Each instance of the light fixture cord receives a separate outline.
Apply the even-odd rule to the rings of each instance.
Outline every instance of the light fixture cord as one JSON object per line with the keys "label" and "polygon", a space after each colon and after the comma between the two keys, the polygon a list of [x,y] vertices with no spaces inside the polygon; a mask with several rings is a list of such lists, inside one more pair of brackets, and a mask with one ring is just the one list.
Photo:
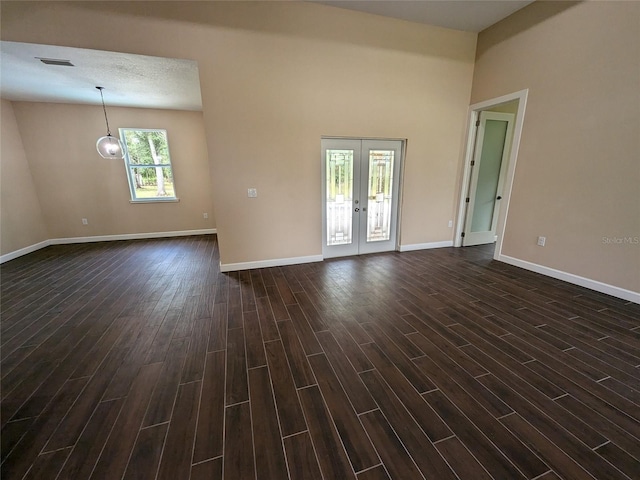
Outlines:
{"label": "light fixture cord", "polygon": [[104,101],[102,88],[99,88],[99,89],[101,96],[102,103],[105,119],[106,124],[107,128],[107,135],[110,136],[111,136],[108,120],[107,115],[106,109]]}

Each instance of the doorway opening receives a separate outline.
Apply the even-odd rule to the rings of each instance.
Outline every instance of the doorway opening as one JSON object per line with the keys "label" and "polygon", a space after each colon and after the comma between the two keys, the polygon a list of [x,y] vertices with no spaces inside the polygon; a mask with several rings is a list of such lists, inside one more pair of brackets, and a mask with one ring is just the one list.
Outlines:
{"label": "doorway opening", "polygon": [[468,137],[461,186],[454,246],[495,245],[493,257],[498,258],[502,249],[502,242],[507,222],[509,205],[524,117],[528,90],[515,93],[476,104],[470,106]]}
{"label": "doorway opening", "polygon": [[340,138],[322,138],[323,241],[323,257],[327,258],[397,250],[398,212],[400,189],[400,176],[404,142],[400,140],[358,139]]}
{"label": "doorway opening", "polygon": [[476,123],[476,140],[474,144],[474,152],[471,163],[468,193],[465,199],[465,217],[464,230],[461,235],[463,246],[485,245],[495,243],[497,223],[504,186],[504,182],[512,138],[515,113],[502,113],[486,110],[480,112],[479,119]]}

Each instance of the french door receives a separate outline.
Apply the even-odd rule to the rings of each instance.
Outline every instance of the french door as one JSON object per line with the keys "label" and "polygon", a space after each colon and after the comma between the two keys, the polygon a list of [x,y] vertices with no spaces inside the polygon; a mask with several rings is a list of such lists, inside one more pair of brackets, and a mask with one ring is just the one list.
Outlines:
{"label": "french door", "polygon": [[403,142],[395,140],[326,139],[322,140],[323,222],[323,254],[325,258],[389,251],[395,250],[397,245],[397,227],[400,168]]}

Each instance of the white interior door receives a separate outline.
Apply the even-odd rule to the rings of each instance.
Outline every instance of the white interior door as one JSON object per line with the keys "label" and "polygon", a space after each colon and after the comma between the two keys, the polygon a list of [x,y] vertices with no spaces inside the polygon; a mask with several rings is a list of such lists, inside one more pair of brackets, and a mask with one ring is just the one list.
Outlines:
{"label": "white interior door", "polygon": [[322,139],[323,226],[323,256],[326,258],[396,250],[397,244],[397,220],[400,168],[402,152],[402,142],[386,140],[332,139]]}
{"label": "white interior door", "polygon": [[509,114],[484,111],[480,113],[478,130],[476,138],[475,153],[472,163],[469,194],[466,200],[467,206],[462,244],[468,246],[492,243],[496,241],[496,230],[499,212],[512,137],[514,114]]}

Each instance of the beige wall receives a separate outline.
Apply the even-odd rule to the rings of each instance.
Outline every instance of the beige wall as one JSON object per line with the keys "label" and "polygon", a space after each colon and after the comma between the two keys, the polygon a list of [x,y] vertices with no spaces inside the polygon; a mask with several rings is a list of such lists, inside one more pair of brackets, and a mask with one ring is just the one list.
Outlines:
{"label": "beige wall", "polygon": [[0,126],[1,132],[0,139],[0,255],[4,255],[39,243],[49,238],[45,225],[31,172],[26,157],[21,136],[15,117],[12,103],[2,98],[0,109]]}
{"label": "beige wall", "polygon": [[[303,2],[186,2],[120,2],[115,10],[110,2],[40,3],[2,2],[2,38],[7,40],[62,45],[163,56],[195,59],[199,65],[206,134],[210,160],[216,220],[223,264],[321,254],[320,141],[322,135],[408,138],[401,231],[402,245],[451,240],[453,232],[447,224],[454,214],[462,139],[471,86],[476,38],[475,34],[436,28]],[[249,187],[258,188],[258,199],[247,199]]]}
{"label": "beige wall", "polygon": [[[118,128],[122,127],[167,129],[178,202],[132,204],[123,160],[107,160],[100,157],[95,148],[96,140],[107,133],[101,106],[42,103],[14,102],[13,106],[33,177],[33,182],[42,206],[42,213],[50,238],[62,238],[206,229],[215,227],[206,143],[201,112],[123,108],[108,108],[109,121],[113,135],[118,135]],[[89,225],[82,225],[81,218],[88,218]],[[202,218],[204,212],[209,213],[209,219]]]}
{"label": "beige wall", "polygon": [[[473,103],[528,88],[529,94],[503,247],[505,255],[634,291],[640,291],[640,134],[640,2],[589,2],[574,4],[551,2],[536,2],[479,35],[472,98]],[[547,236],[544,249],[535,245],[538,235]]]}

